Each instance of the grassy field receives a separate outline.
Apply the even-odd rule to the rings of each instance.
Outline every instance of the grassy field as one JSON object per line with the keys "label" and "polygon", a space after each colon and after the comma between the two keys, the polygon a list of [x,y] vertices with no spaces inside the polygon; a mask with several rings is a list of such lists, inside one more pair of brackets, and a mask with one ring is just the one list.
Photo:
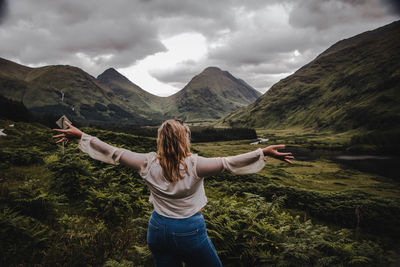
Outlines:
{"label": "grassy field", "polygon": [[[349,189],[362,191],[377,196],[384,196],[396,198],[400,198],[400,189],[397,183],[391,179],[374,174],[366,173],[353,169],[344,169],[337,163],[325,159],[321,159],[310,161],[300,161],[296,160],[290,165],[284,163],[272,158],[268,158],[266,167],[261,171],[258,174],[267,178],[272,178],[278,184],[307,190],[326,191],[344,191]],[[348,133],[333,135],[326,133],[320,134],[302,133],[304,134],[294,136],[292,131],[275,131],[277,132],[258,130],[258,135],[264,138],[268,137],[272,140],[258,145],[249,145],[255,140],[224,141],[222,142],[196,143],[191,146],[203,156],[211,157],[215,157],[238,154],[264,147],[273,144],[285,144],[302,147],[305,142],[307,143],[306,147],[330,148],[345,149],[352,135]]]}
{"label": "grassy field", "polygon": [[257,135],[262,138],[267,138],[274,142],[287,144],[288,145],[292,144],[309,148],[317,149],[336,150],[348,150],[351,144],[351,140],[353,136],[361,135],[361,130],[352,130],[344,132],[336,132],[327,130],[323,131],[319,131],[311,128],[306,129],[302,128],[288,128],[286,129],[257,129]]}
{"label": "grassy field", "polygon": [[[209,236],[213,240],[224,266],[395,266],[400,262],[398,242],[400,205],[397,190],[390,183],[356,171],[343,171],[334,163],[322,161],[296,162],[292,165],[286,165],[271,159],[259,174],[237,176],[226,173],[205,179],[206,192],[209,201],[204,211]],[[0,128],[6,128],[7,136],[0,137],[0,266],[31,266],[36,264],[43,266],[153,266],[152,258],[146,244],[147,221],[152,208],[148,200],[149,193],[138,173],[122,166],[114,166],[95,161],[80,152],[74,144],[66,148],[64,154],[51,138],[52,130],[39,124],[27,123],[14,123],[15,127],[10,127],[11,121],[0,121]],[[140,152],[155,151],[155,139],[84,127],[84,131],[114,145]],[[249,145],[249,140],[193,144],[193,149],[203,156],[219,156],[232,155],[257,148]],[[354,211],[355,207],[360,210],[358,227]]]}
{"label": "grassy field", "polygon": [[[361,215],[360,225],[365,232],[380,233],[386,231],[387,237],[393,234],[400,235],[394,222],[400,219],[397,206],[400,202],[400,189],[397,181],[386,177],[349,168],[345,168],[340,164],[325,158],[316,158],[309,160],[294,160],[292,164],[287,164],[269,157],[265,169],[248,179],[234,178],[230,180],[223,179],[223,183],[211,181],[212,187],[230,194],[239,194],[245,192],[251,192],[262,196],[269,200],[273,194],[287,197],[285,204],[287,208],[295,210],[306,217],[310,216],[327,224],[353,228],[357,228],[356,208]],[[354,133],[350,132],[338,134],[308,132],[300,129],[277,131],[257,130],[260,137],[272,139],[270,141],[257,145],[249,145],[255,140],[247,140],[201,143],[192,144],[193,148],[201,155],[208,157],[215,157],[239,154],[272,144],[290,144],[286,150],[302,147],[342,151],[346,151],[350,140]],[[387,219],[394,221],[382,223]],[[394,231],[391,234],[387,227]]]}

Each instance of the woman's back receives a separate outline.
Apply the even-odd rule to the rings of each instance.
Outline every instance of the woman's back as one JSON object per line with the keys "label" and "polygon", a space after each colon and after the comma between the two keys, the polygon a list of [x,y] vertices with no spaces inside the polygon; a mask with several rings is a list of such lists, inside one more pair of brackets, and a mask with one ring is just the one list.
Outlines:
{"label": "woman's back", "polygon": [[172,218],[187,218],[194,214],[198,211],[208,202],[204,192],[203,179],[197,176],[196,167],[198,158],[197,154],[193,154],[184,159],[188,170],[186,172],[182,163],[179,168],[183,178],[175,182],[168,181],[163,175],[163,171],[158,159],[156,153],[152,152],[148,154],[147,167],[140,173],[149,188],[151,193],[149,200],[153,203],[155,211],[164,216]]}

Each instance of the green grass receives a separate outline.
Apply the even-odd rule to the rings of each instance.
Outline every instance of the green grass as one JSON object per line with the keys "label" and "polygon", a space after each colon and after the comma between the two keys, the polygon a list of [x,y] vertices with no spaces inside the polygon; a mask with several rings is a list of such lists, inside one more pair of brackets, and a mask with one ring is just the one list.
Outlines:
{"label": "green grass", "polygon": [[[255,175],[245,177],[219,178],[215,181],[209,181],[217,190],[231,194],[241,194],[246,191],[263,196],[269,199],[274,194],[287,197],[286,207],[312,214],[315,219],[324,221],[329,224],[334,220],[338,226],[354,227],[354,210],[358,207],[369,214],[363,214],[364,230],[368,232],[385,232],[389,237],[387,226],[393,231],[392,235],[399,235],[396,225],[400,217],[396,215],[388,224],[382,222],[391,216],[386,217],[385,213],[392,213],[397,214],[398,210],[396,206],[400,204],[400,189],[397,182],[392,179],[377,175],[363,172],[353,169],[344,169],[338,164],[329,160],[319,159],[311,161],[294,161],[290,165],[269,157],[265,168]],[[215,157],[238,154],[276,143],[270,142],[255,146],[249,145],[252,140],[235,141],[192,144],[193,148],[201,155],[209,157]],[[348,135],[333,135],[326,139],[321,137],[327,137],[328,133],[320,134],[311,134],[303,132],[298,136],[294,136],[292,130],[274,133],[273,139],[282,143],[289,140],[302,140],[313,139],[328,140],[327,143],[319,143],[319,148],[332,148],[333,143],[335,149],[345,148],[344,143],[349,140]],[[268,131],[260,131],[267,135],[263,137],[271,137]]]}
{"label": "green grass", "polygon": [[[374,174],[364,173],[355,169],[345,170],[338,164],[327,160],[307,161],[293,161],[293,164],[289,165],[272,158],[268,158],[266,167],[257,174],[269,178],[275,176],[279,176],[279,185],[294,187],[308,190],[327,191],[360,190],[378,196],[384,195],[396,198],[400,198],[400,190],[392,179],[387,178]],[[271,130],[256,130],[259,136],[272,139],[273,140],[259,145],[248,145],[254,140],[226,141],[222,142],[198,143],[191,145],[195,150],[199,151],[201,155],[209,157],[216,157],[243,153],[273,144],[283,143],[302,146],[305,141],[309,147],[345,149],[353,133],[329,134],[330,133],[316,134],[311,134],[303,131],[300,135],[293,135],[295,130],[292,129],[288,130],[276,131],[272,134]]]}
{"label": "green grass", "polygon": [[[270,159],[265,169],[257,174],[238,176],[225,173],[205,180],[206,191],[209,202],[203,211],[209,233],[225,266],[360,266],[387,266],[400,262],[395,236],[399,220],[397,216],[399,204],[381,181],[366,179],[365,184],[359,184],[362,173],[338,171],[334,164],[327,162],[306,162],[288,165]],[[146,244],[146,228],[152,207],[148,200],[149,193],[138,173],[122,166],[111,166],[92,160],[77,149],[75,143],[66,148],[64,155],[51,138],[51,130],[38,124],[26,123],[16,123],[14,128],[7,127],[11,121],[0,121],[0,127],[6,127],[7,136],[0,139],[0,257],[2,266],[30,265],[55,266],[152,266],[153,262]],[[84,128],[85,132],[95,135],[109,143],[139,152],[155,151],[155,139],[89,128]],[[256,147],[248,145],[249,140],[193,144],[193,148],[200,154],[206,156],[230,155],[245,152]],[[361,212],[360,229],[354,226],[354,205],[359,205]],[[377,196],[372,189],[363,190],[375,184],[385,192],[382,196]],[[36,152],[26,159],[20,162],[21,155],[29,154],[30,150]],[[338,180],[347,186],[347,190],[339,190]],[[272,200],[272,194],[278,196]],[[324,179],[316,178],[323,175]]]}

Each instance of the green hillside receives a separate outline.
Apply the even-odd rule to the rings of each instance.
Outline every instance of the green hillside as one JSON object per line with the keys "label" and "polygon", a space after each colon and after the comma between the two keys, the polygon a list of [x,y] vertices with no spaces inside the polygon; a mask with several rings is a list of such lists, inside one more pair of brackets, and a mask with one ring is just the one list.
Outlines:
{"label": "green hillside", "polygon": [[178,118],[187,121],[212,121],[221,117],[237,109],[255,101],[261,94],[243,81],[235,78],[228,72],[215,67],[208,67],[203,72],[196,76],[181,90],[172,96],[166,97],[159,97],[148,93],[130,81],[114,69],[107,70],[97,78],[102,83],[112,89],[115,93],[124,97],[128,103],[138,108],[143,113],[150,112],[155,116],[163,117],[164,119],[171,118]]}
{"label": "green hillside", "polygon": [[195,121],[214,120],[220,118],[226,114],[255,101],[261,94],[243,81],[235,78],[228,72],[215,67],[208,67],[201,73],[193,78],[182,90],[168,98],[170,105],[166,106],[166,113],[167,117],[177,117],[186,121]]}
{"label": "green hillside", "polygon": [[117,121],[128,122],[133,121],[139,124],[152,124],[152,118],[138,112],[124,101],[123,96],[117,94],[90,75],[78,68],[70,66],[64,66],[60,65],[37,68],[28,68],[10,61],[2,59],[0,62],[0,94],[10,99],[23,102],[26,107],[35,114],[59,114],[57,115],[65,114],[74,119],[88,122],[105,121]]}
{"label": "green hillside", "polygon": [[344,131],[354,129],[381,130],[389,130],[400,126],[400,20],[384,27],[355,36],[336,43],[311,62],[301,68],[293,74],[277,83],[261,97],[256,101],[245,108],[236,111],[219,121],[221,125],[256,127],[281,128],[296,127]]}
{"label": "green hillside", "polygon": [[237,79],[230,74],[217,68],[208,68],[195,78],[183,89],[171,97],[158,97],[145,91],[112,68],[107,70],[96,78],[76,67],[60,65],[35,68],[29,68],[5,59],[0,59],[0,95],[13,100],[23,102],[28,109],[37,114],[65,114],[72,118],[83,122],[104,123],[119,123],[137,125],[158,125],[163,119],[178,118],[188,121],[206,121],[218,119],[241,107],[251,103],[259,97],[260,93],[241,80]]}
{"label": "green hillside", "polygon": [[141,88],[132,82],[113,68],[109,68],[97,77],[97,80],[109,88],[117,95],[123,98],[124,102],[130,107],[135,107],[135,111],[143,114],[147,114],[153,118],[157,118],[161,120],[162,114],[162,109],[161,104],[164,98],[151,94]]}

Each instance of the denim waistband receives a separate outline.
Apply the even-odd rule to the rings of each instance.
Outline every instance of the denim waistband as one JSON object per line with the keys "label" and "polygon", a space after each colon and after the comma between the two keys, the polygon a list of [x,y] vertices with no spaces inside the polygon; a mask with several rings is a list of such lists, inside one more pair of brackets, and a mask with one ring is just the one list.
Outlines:
{"label": "denim waistband", "polygon": [[204,219],[203,215],[201,211],[196,213],[193,215],[187,218],[172,218],[166,217],[157,213],[156,211],[153,211],[151,217],[161,224],[166,224],[175,223],[173,224],[181,223],[185,223],[185,224],[197,221],[200,219]]}

